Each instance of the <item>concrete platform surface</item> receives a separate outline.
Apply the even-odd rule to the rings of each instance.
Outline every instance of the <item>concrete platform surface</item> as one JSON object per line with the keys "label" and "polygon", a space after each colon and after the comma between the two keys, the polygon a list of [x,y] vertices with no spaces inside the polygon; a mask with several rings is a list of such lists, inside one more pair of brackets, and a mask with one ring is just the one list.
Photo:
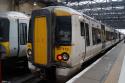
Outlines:
{"label": "concrete platform surface", "polygon": [[[125,51],[125,43],[122,42],[118,44],[118,45],[113,48],[95,63],[94,64],[91,68],[83,70],[82,72],[84,72],[83,75],[81,75],[74,77],[75,78],[70,80],[66,83],[118,83],[118,82],[120,83],[120,79],[119,79],[121,71],[122,65],[124,59]],[[125,83],[125,81],[123,82]]]}

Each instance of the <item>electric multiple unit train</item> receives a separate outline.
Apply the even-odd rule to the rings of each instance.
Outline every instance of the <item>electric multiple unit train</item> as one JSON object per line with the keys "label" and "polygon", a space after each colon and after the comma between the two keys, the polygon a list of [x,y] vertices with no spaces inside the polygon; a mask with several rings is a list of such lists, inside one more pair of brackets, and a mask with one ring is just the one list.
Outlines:
{"label": "electric multiple unit train", "polygon": [[23,56],[26,56],[26,50],[27,38],[29,26],[29,20],[30,18],[26,15],[22,13],[16,12],[0,12],[0,57],[2,60],[6,60],[6,59],[15,57],[19,58]]}
{"label": "electric multiple unit train", "polygon": [[55,72],[57,79],[60,78],[69,76],[78,70],[84,62],[90,59],[102,51],[113,45],[123,38],[121,33],[112,28],[110,28],[104,24],[86,15],[80,13],[70,8],[61,6],[52,6],[48,7],[36,10],[33,11],[31,17],[29,33],[28,37],[27,52],[29,67],[33,72],[40,72],[41,75],[45,76],[48,71],[46,71],[52,68]]}

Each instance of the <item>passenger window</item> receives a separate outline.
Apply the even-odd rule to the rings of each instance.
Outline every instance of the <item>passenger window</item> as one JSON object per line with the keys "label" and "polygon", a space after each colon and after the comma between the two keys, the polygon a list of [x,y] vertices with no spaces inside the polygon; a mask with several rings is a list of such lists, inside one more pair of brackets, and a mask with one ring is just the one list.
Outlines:
{"label": "passenger window", "polygon": [[113,32],[112,31],[111,33],[112,41],[114,38]]}
{"label": "passenger window", "polygon": [[90,46],[90,42],[89,35],[89,26],[86,22],[85,24],[86,34],[86,42],[87,46]]}
{"label": "passenger window", "polygon": [[115,39],[117,39],[117,33],[116,32],[114,33],[115,37],[114,35]]}
{"label": "passenger window", "polygon": [[95,45],[101,43],[101,34],[100,30],[93,27],[92,30],[93,41],[93,45]]}
{"label": "passenger window", "polygon": [[110,36],[109,34],[110,37],[110,40],[112,40],[112,32],[110,32]]}
{"label": "passenger window", "polygon": [[27,24],[25,23],[20,23],[19,26],[19,39],[20,45],[25,45],[27,42]]}
{"label": "passenger window", "polygon": [[108,31],[106,31],[106,39],[108,42]]}
{"label": "passenger window", "polygon": [[112,37],[111,32],[107,31],[106,32],[106,40],[108,41],[112,40]]}
{"label": "passenger window", "polygon": [[85,30],[84,26],[85,26],[83,22],[80,23],[81,29],[81,36],[85,36]]}
{"label": "passenger window", "polygon": [[115,39],[115,35],[114,37],[113,32],[106,31],[106,40],[109,41]]}

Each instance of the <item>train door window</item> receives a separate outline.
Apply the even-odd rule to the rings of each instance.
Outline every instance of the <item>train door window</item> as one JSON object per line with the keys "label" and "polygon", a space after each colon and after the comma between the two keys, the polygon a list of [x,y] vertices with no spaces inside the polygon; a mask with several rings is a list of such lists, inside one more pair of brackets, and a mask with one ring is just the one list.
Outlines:
{"label": "train door window", "polygon": [[27,24],[25,23],[20,23],[19,26],[19,41],[21,45],[25,45],[27,42]]}
{"label": "train door window", "polygon": [[81,36],[85,36],[85,27],[83,26],[85,26],[83,22],[80,23],[81,32]]}
{"label": "train door window", "polygon": [[108,42],[108,32],[106,30],[106,39]]}
{"label": "train door window", "polygon": [[56,19],[56,23],[55,36],[55,44],[60,45],[71,45],[71,33],[72,35],[71,30],[71,16],[57,16]]}
{"label": "train door window", "polygon": [[93,44],[94,46],[96,43],[96,36],[95,29],[96,28],[92,27],[92,32]]}
{"label": "train door window", "polygon": [[109,34],[109,39],[111,42],[112,38],[112,32],[109,32],[110,36]]}
{"label": "train door window", "polygon": [[9,41],[9,29],[10,23],[8,19],[4,18],[0,18],[0,39],[1,43],[3,41]]}
{"label": "train door window", "polygon": [[102,35],[101,39],[104,43],[105,39],[105,26],[103,25],[101,25],[101,34],[102,32],[101,37]]}
{"label": "train door window", "polygon": [[85,28],[86,34],[86,42],[87,46],[90,46],[90,42],[89,35],[89,26],[86,22],[85,24]]}

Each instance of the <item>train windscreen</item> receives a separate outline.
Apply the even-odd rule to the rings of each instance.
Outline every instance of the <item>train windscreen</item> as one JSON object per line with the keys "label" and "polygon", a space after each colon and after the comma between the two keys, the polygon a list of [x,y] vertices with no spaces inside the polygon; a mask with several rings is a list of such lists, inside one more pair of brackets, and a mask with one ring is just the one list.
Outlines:
{"label": "train windscreen", "polygon": [[9,41],[9,26],[10,24],[8,19],[4,18],[0,18],[0,39],[1,43],[3,41]]}
{"label": "train windscreen", "polygon": [[56,23],[55,36],[55,44],[58,45],[70,45],[71,43],[71,16],[57,16],[56,19]]}

